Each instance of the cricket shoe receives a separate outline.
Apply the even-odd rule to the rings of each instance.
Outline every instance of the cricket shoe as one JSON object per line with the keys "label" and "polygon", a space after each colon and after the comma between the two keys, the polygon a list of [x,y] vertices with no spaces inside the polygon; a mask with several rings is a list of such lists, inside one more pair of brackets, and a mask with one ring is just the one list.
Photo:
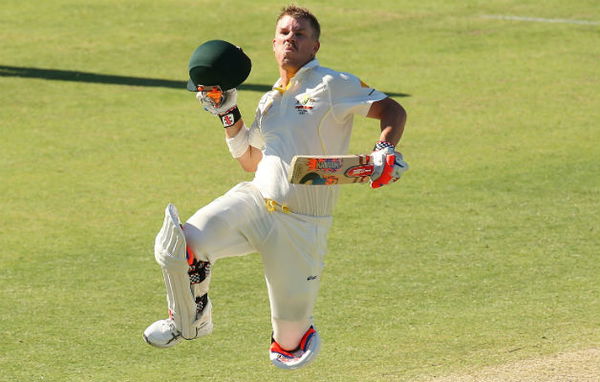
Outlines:
{"label": "cricket shoe", "polygon": [[144,331],[143,335],[144,341],[153,346],[161,348],[167,348],[175,345],[183,339],[180,332],[176,329],[174,321],[170,318],[154,322]]}
{"label": "cricket shoe", "polygon": [[169,318],[157,321],[147,327],[143,334],[143,339],[150,345],[161,348],[167,348],[175,345],[185,339],[190,340],[202,337],[211,334],[213,330],[212,315],[212,303],[208,299],[208,305],[203,309],[201,318],[195,322],[196,330],[196,335],[192,338],[184,338],[181,333],[176,327],[174,320],[170,316]]}
{"label": "cricket shoe", "polygon": [[277,342],[273,340],[270,349],[270,360],[276,367],[289,370],[296,369],[306,366],[315,359],[319,352],[321,343],[320,338],[313,326],[311,326],[304,335],[301,340],[299,345],[296,349],[289,351],[282,348]]}

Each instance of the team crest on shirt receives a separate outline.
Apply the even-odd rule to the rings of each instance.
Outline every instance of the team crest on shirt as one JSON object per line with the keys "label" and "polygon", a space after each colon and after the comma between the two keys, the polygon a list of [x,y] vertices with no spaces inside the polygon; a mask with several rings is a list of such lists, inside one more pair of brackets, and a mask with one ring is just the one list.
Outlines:
{"label": "team crest on shirt", "polygon": [[312,98],[308,95],[304,95],[302,96],[296,97],[296,102],[294,106],[295,110],[297,111],[299,115],[303,115],[307,113],[314,108],[317,101],[316,99]]}

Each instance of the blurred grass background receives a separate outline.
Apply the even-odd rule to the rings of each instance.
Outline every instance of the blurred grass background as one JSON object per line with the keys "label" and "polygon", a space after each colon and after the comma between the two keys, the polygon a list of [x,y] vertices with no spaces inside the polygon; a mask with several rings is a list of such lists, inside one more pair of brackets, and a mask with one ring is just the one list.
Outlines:
{"label": "blurred grass background", "polygon": [[[384,0],[375,5],[357,1],[300,2],[314,11],[322,25],[321,65],[356,74],[372,86],[391,94],[408,109],[409,119],[400,148],[412,168],[398,184],[375,191],[361,186],[345,187],[335,215],[325,273],[315,319],[325,344],[317,362],[307,369],[285,374],[271,366],[267,358],[270,330],[268,303],[258,255],[217,262],[212,285],[216,331],[210,337],[161,352],[142,343],[141,331],[165,312],[164,286],[151,250],[165,204],[175,202],[184,218],[250,175],[242,172],[228,154],[220,127],[184,88],[188,57],[196,46],[209,39],[224,39],[242,46],[253,60],[253,70],[239,96],[241,112],[251,121],[259,97],[279,76],[270,50],[275,18],[286,1],[145,1],[5,0],[0,10],[0,208],[0,332],[0,381],[151,381],[195,379],[217,381],[323,380],[334,381],[413,381],[544,354],[597,347],[600,339],[599,223],[600,161],[598,122],[600,118],[600,26],[496,20],[483,15],[506,15],[600,21],[596,1],[521,1],[417,2]],[[357,118],[350,151],[367,152],[378,136],[375,122]],[[181,81],[181,87],[120,85],[117,76],[174,82]],[[68,71],[94,74],[114,82],[71,81]],[[24,77],[33,67],[51,72],[66,80]]]}

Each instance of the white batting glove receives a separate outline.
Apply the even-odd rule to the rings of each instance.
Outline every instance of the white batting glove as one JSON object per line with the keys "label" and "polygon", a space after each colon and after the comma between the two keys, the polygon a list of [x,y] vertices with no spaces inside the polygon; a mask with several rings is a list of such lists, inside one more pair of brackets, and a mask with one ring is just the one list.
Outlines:
{"label": "white batting glove", "polygon": [[374,167],[370,183],[371,188],[377,188],[397,181],[405,171],[409,168],[408,164],[404,161],[401,153],[395,151],[394,145],[388,142],[378,141],[371,155]]}
{"label": "white batting glove", "polygon": [[219,103],[215,102],[214,98],[209,96],[210,91],[200,91],[196,93],[196,97],[203,107],[207,111],[214,115],[219,115],[223,114],[229,110],[237,105],[237,92],[235,88],[222,92],[222,99]]}
{"label": "white batting glove", "polygon": [[235,88],[222,92],[220,100],[211,93],[211,90],[197,92],[196,95],[197,100],[201,103],[205,110],[216,116],[219,116],[224,127],[229,127],[234,125],[241,117],[240,111],[237,106],[237,90]]}

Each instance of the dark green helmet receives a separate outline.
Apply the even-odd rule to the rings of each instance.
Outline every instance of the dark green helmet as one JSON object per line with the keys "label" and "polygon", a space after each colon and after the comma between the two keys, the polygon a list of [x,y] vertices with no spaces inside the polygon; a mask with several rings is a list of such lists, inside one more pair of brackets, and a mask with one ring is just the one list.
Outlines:
{"label": "dark green helmet", "polygon": [[251,69],[251,60],[240,48],[228,42],[221,40],[212,40],[204,43],[195,49],[189,61],[188,67],[190,79],[187,85],[187,89],[191,91],[198,92],[198,85],[209,86],[218,86],[224,91],[237,87],[247,79]]}

